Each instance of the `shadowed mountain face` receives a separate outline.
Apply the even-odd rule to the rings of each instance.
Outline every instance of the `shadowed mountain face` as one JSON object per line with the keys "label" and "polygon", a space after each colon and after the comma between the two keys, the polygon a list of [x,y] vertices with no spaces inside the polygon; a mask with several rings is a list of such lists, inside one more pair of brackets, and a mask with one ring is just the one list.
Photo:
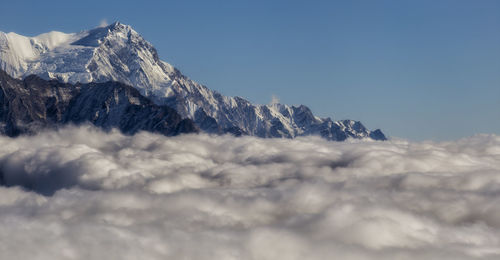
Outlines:
{"label": "shadowed mountain face", "polygon": [[127,134],[133,134],[141,130],[158,133],[169,136],[184,133],[198,132],[197,128],[190,119],[184,119],[174,110],[167,106],[159,106],[140,94],[136,89],[121,83],[113,82],[82,84],[73,85],[52,80],[48,81],[35,76],[29,76],[22,80],[15,79],[0,70],[0,132],[9,136],[15,136],[25,133],[34,133],[43,128],[53,128],[63,124],[72,123],[76,124],[89,123],[107,130],[117,128]]}
{"label": "shadowed mountain face", "polygon": [[210,133],[231,133],[235,135],[251,135],[261,137],[270,137],[293,138],[298,136],[317,135],[329,140],[343,141],[347,138],[369,138],[377,140],[386,140],[385,136],[380,130],[370,131],[357,121],[349,120],[335,121],[329,118],[321,118],[313,115],[307,106],[290,106],[283,104],[256,105],[242,98],[225,96],[191,80],[171,65],[159,59],[156,49],[129,26],[116,22],[108,26],[70,34],[52,32],[33,37],[27,37],[11,33],[0,33],[0,68],[15,78],[22,78],[34,74],[46,79],[55,79],[59,81],[75,84],[79,82],[83,83],[117,81],[131,86],[159,106],[166,105],[176,110],[181,117],[191,119],[202,131]]}

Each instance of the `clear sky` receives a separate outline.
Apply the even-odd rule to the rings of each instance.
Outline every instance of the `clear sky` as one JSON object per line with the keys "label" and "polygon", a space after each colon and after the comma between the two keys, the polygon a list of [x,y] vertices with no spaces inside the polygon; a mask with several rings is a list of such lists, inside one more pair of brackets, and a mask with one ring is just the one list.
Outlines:
{"label": "clear sky", "polygon": [[284,104],[306,104],[318,115],[335,119],[353,119],[362,121],[368,128],[381,128],[387,135],[419,140],[449,140],[481,133],[500,133],[500,0],[460,0],[328,1],[204,1],[137,1],[20,1],[2,0],[0,14],[0,31],[17,33],[31,36],[53,30],[75,32],[95,27],[102,21],[112,22],[117,20],[130,25],[156,47],[161,58],[179,68],[185,75],[226,95],[241,96],[255,103],[268,104],[274,94]]}

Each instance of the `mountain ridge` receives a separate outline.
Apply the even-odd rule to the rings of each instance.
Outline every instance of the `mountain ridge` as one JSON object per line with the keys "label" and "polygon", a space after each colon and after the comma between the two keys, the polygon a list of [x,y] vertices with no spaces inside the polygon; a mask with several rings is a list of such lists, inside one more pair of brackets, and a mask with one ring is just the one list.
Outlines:
{"label": "mountain ridge", "polygon": [[[33,37],[15,36],[0,32],[0,68],[16,78],[22,78],[33,73],[45,79],[56,79],[62,82],[79,83],[117,81],[134,87],[143,95],[159,105],[166,105],[175,109],[182,117],[192,119],[201,130],[210,133],[231,133],[237,135],[252,135],[262,137],[280,137],[291,138],[308,135],[319,135],[327,139],[340,141],[350,138],[370,138],[376,140],[386,140],[385,136],[379,129],[372,131],[367,129],[358,121],[348,120],[334,121],[329,118],[321,118],[313,115],[307,106],[290,106],[282,104],[255,105],[240,97],[228,97],[191,80],[171,65],[159,59],[157,50],[128,25],[116,22],[108,26],[70,34],[53,32]],[[22,46],[16,49],[13,45]]]}
{"label": "mountain ridge", "polygon": [[174,110],[167,106],[158,106],[142,95],[134,88],[118,82],[114,82],[79,84],[74,85],[53,80],[47,81],[35,75],[31,75],[21,80],[13,78],[4,71],[0,69],[0,133],[13,137],[23,134],[33,134],[42,129],[51,128],[56,128],[62,125],[89,123],[106,130],[116,128],[126,134],[134,134],[140,131],[148,131],[169,136],[185,133],[195,133],[199,130],[190,119],[184,119]]}

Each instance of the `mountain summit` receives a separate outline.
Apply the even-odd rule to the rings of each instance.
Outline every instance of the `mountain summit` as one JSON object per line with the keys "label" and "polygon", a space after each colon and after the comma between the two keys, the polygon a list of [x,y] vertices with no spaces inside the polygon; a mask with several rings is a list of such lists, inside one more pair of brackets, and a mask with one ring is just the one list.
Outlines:
{"label": "mountain summit", "polygon": [[129,85],[135,88],[144,96],[150,99],[159,106],[166,105],[175,109],[182,117],[192,119],[201,130],[210,133],[231,133],[237,135],[252,135],[262,137],[282,137],[291,138],[308,135],[319,135],[327,139],[340,141],[350,138],[370,138],[376,140],[385,140],[386,138],[380,130],[370,131],[359,122],[350,120],[334,121],[329,118],[315,117],[307,106],[292,106],[276,103],[268,105],[255,105],[240,97],[228,97],[195,82],[183,75],[171,65],[159,59],[156,49],[129,26],[116,21],[111,25],[77,33],[50,32],[33,37],[27,37],[13,33],[0,33],[0,68],[14,78],[24,78],[33,74],[45,79],[54,79],[66,83],[98,83],[115,81]]}

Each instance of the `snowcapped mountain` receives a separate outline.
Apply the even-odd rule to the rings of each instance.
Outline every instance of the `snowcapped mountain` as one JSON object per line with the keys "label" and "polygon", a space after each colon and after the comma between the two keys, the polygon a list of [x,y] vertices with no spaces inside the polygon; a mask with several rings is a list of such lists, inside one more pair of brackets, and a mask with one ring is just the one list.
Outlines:
{"label": "snowcapped mountain", "polygon": [[45,79],[56,79],[61,82],[78,83],[117,81],[134,87],[143,95],[151,99],[158,105],[167,105],[175,109],[181,116],[192,119],[201,130],[211,133],[232,133],[238,135],[245,134],[263,137],[283,137],[292,138],[305,135],[319,135],[330,140],[344,140],[349,137],[358,138],[371,138],[377,140],[386,140],[381,130],[369,131],[359,122],[350,120],[334,121],[329,118],[315,117],[307,106],[290,106],[282,104],[255,105],[240,97],[227,97],[189,79],[168,63],[159,60],[156,49],[129,26],[116,22],[111,25],[77,33],[50,32],[34,37],[27,37],[12,33],[0,33],[0,68],[15,78],[23,78],[33,74]]}

